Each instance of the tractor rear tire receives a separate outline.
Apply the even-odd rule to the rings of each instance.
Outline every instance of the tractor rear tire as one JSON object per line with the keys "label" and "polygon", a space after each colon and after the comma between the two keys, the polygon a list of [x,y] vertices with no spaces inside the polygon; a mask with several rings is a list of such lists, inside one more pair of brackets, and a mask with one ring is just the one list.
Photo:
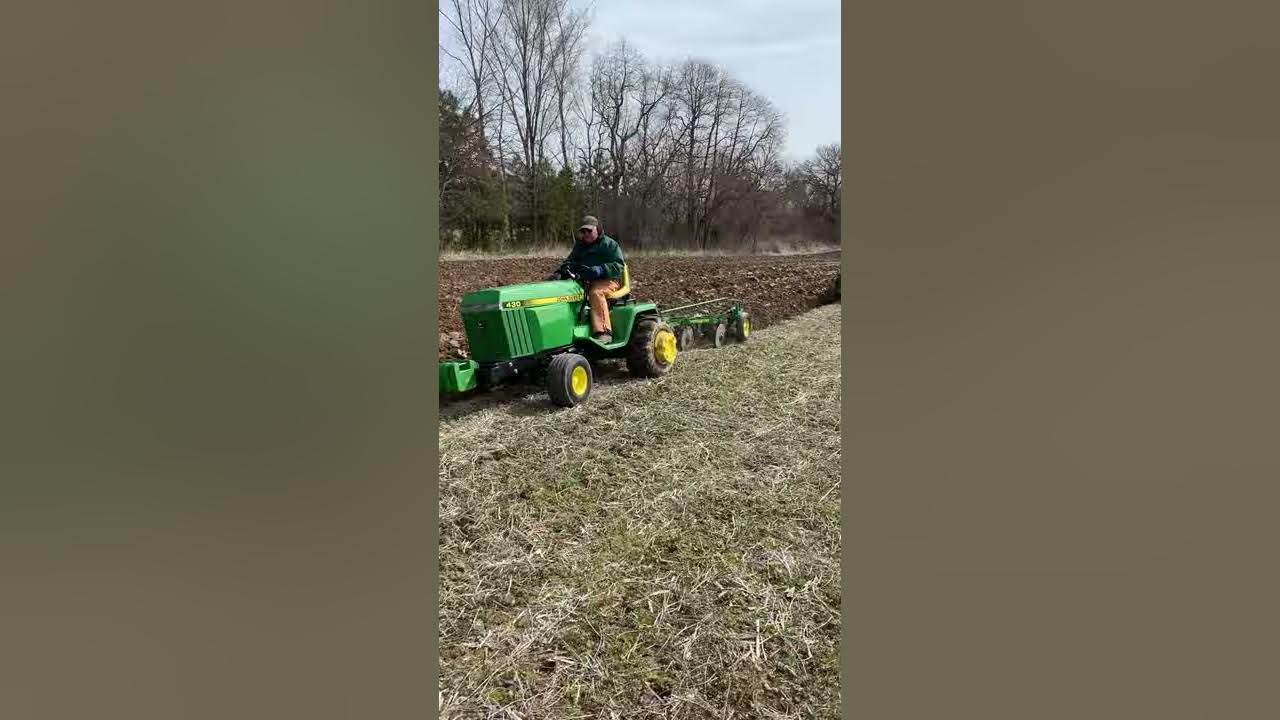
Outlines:
{"label": "tractor rear tire", "polygon": [[675,332],[668,324],[653,316],[646,316],[637,319],[628,345],[626,362],[630,373],[638,377],[653,378],[665,375],[673,365],[677,352],[677,340]]}
{"label": "tractor rear tire", "polygon": [[584,356],[573,353],[565,353],[554,356],[550,361],[546,375],[547,391],[553,403],[560,407],[572,407],[586,401],[590,394],[594,383],[594,374],[592,366]]}
{"label": "tractor rear tire", "polygon": [[727,326],[723,323],[715,325],[713,340],[715,348],[721,348],[725,343],[725,339],[727,331]]}
{"label": "tractor rear tire", "polygon": [[750,334],[750,317],[745,311],[740,313],[734,324],[734,335],[738,342],[745,342]]}
{"label": "tractor rear tire", "polygon": [[692,327],[686,326],[679,329],[677,336],[677,343],[679,351],[685,351],[691,349],[695,343],[695,333]]}

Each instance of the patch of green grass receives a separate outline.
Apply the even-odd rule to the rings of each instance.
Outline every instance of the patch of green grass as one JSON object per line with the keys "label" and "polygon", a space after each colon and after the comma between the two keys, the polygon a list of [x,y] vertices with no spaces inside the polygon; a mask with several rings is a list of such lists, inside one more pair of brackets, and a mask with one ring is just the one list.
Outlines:
{"label": "patch of green grass", "polygon": [[829,305],[754,334],[748,344],[682,353],[672,374],[659,380],[629,380],[598,386],[588,404],[566,411],[553,410],[542,396],[444,420],[440,436],[441,708],[443,717],[664,717],[810,718],[838,716],[840,398],[839,305]]}

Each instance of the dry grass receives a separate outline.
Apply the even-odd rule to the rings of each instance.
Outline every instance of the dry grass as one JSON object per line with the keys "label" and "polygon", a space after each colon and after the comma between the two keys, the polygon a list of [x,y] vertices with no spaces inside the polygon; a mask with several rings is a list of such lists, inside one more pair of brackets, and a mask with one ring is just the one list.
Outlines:
{"label": "dry grass", "polygon": [[542,394],[496,406],[478,407],[442,422],[440,439],[441,711],[444,718],[838,718],[840,404],[839,305],[828,305],[753,335],[748,344],[682,354],[674,373],[657,381],[616,380],[597,387],[588,405],[566,411],[551,410]]}
{"label": "dry grass", "polygon": [[547,258],[564,257],[573,243],[567,242],[561,245],[546,245],[535,247],[528,247],[506,252],[487,252],[475,250],[442,250],[439,258],[444,261],[481,259],[497,257],[504,258]]}

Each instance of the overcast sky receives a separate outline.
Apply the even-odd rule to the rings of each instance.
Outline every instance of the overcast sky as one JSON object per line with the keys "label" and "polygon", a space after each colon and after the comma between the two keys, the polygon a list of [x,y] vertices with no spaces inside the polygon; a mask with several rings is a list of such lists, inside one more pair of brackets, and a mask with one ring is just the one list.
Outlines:
{"label": "overcast sky", "polygon": [[774,103],[786,116],[787,136],[785,155],[792,159],[804,159],[819,145],[840,141],[840,0],[599,0],[595,0],[591,33],[595,51],[623,36],[650,60],[679,61],[693,54],[723,66],[745,83]]}
{"label": "overcast sky", "polygon": [[[623,36],[650,61],[680,61],[694,55],[723,66],[750,87],[773,102],[786,115],[787,139],[784,154],[794,161],[810,156],[818,145],[840,141],[840,0],[599,0],[595,0],[590,42],[584,62],[589,64],[591,55]],[[449,86],[455,79],[451,61],[441,54],[442,80]],[[450,32],[442,21],[441,40],[449,44]],[[573,7],[586,7],[592,0],[570,0]]]}

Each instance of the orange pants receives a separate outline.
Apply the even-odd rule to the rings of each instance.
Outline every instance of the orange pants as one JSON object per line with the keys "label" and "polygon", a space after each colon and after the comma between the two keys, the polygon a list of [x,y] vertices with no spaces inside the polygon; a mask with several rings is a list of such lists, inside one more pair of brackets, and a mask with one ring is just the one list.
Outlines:
{"label": "orange pants", "polygon": [[588,293],[593,333],[611,333],[611,324],[609,310],[606,296],[620,288],[618,281],[613,279],[598,279],[590,282]]}

